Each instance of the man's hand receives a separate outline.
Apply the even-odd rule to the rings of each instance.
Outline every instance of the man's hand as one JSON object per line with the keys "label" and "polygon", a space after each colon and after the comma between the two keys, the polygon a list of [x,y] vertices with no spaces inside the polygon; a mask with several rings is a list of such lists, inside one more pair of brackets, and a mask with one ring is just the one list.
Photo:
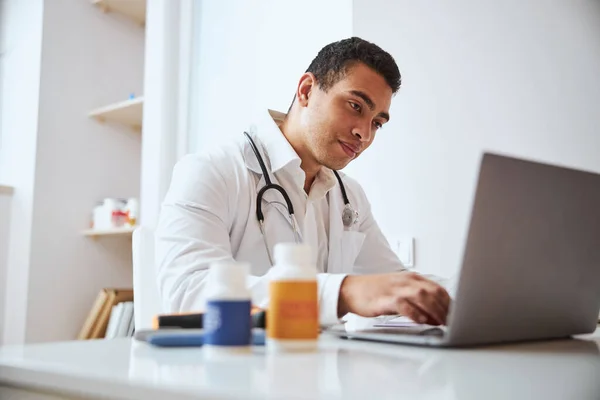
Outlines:
{"label": "man's hand", "polygon": [[441,286],[430,280],[412,272],[400,272],[396,273],[354,276],[347,276],[342,283],[338,303],[338,314],[342,316],[349,312],[365,317],[400,314],[406,316],[419,323],[434,325],[444,325],[449,311],[450,298],[446,290]]}

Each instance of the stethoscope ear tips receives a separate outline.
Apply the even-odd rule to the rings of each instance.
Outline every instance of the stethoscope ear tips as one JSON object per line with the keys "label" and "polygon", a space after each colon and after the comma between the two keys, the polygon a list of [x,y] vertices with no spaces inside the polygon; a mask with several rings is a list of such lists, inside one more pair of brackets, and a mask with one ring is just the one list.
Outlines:
{"label": "stethoscope ear tips", "polygon": [[350,204],[346,204],[343,211],[342,216],[343,225],[347,228],[348,228],[357,223],[358,221],[358,216],[359,216],[358,212],[351,207]]}

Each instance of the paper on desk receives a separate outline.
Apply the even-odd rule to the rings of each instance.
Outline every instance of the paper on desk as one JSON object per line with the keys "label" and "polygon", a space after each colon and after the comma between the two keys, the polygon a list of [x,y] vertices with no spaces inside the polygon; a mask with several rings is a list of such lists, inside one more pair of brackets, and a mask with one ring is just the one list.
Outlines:
{"label": "paper on desk", "polygon": [[392,317],[387,317],[380,322],[375,323],[373,326],[376,327],[408,327],[421,326],[424,324],[420,324],[407,317],[403,316],[390,316]]}

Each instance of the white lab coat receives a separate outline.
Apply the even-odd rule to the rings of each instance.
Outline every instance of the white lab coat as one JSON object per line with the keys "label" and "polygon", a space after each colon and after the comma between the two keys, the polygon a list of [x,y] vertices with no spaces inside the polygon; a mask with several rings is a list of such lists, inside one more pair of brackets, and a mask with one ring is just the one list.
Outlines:
{"label": "white lab coat", "polygon": [[[158,281],[164,312],[179,312],[203,309],[207,269],[212,262],[227,260],[245,261],[251,264],[250,285],[254,304],[265,308],[268,302],[268,275],[270,264],[256,217],[256,194],[265,184],[258,162],[249,144],[240,131],[238,139],[227,145],[184,157],[174,168],[171,185],[164,201],[156,233],[156,257],[159,271]],[[318,275],[321,324],[337,323],[337,304],[340,285],[347,274],[361,274],[400,271],[403,267],[398,257],[392,250],[373,217],[369,203],[361,186],[347,175],[341,174],[351,206],[359,212],[359,220],[353,227],[345,228],[342,222],[343,198],[338,184],[328,193],[329,213],[329,252],[326,272]],[[270,189],[264,194],[263,203],[267,238],[271,249],[277,242],[294,242],[294,235],[286,208],[277,206],[266,207],[267,203],[281,201],[280,195]],[[269,155],[264,150],[261,129],[275,135],[273,126],[260,125],[251,127],[250,131],[270,169]],[[273,182],[278,183],[277,174],[270,173]]]}

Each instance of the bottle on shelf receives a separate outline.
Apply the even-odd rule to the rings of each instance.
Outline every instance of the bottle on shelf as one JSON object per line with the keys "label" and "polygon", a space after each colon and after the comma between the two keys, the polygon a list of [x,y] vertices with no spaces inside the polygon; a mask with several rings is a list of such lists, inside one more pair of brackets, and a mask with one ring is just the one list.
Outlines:
{"label": "bottle on shelf", "polygon": [[112,198],[106,198],[102,201],[97,203],[93,210],[92,215],[91,227],[96,230],[104,230],[136,226],[139,220],[139,201],[135,198],[124,199]]}
{"label": "bottle on shelf", "polygon": [[139,218],[139,201],[135,198],[129,198],[125,207],[125,213],[127,214],[126,221],[126,226],[133,227],[137,225]]}

